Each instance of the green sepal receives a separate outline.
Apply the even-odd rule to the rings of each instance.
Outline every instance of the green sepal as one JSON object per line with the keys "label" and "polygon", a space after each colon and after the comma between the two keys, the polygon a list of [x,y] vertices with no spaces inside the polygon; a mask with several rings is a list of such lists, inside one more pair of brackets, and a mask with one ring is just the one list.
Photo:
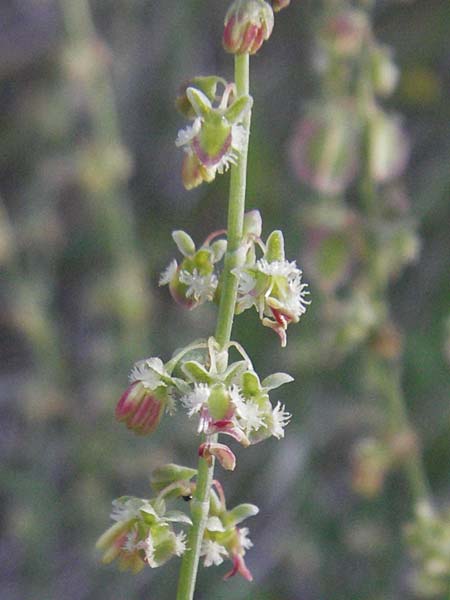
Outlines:
{"label": "green sepal", "polygon": [[234,526],[240,523],[246,519],[259,513],[259,508],[255,505],[248,503],[244,503],[237,506],[231,510],[228,514],[233,520]]}
{"label": "green sepal", "polygon": [[284,242],[283,233],[279,230],[274,230],[269,236],[266,243],[267,248],[265,253],[265,257],[268,262],[281,261],[285,260]]}
{"label": "green sepal", "polygon": [[208,409],[210,414],[213,419],[218,420],[225,418],[230,408],[230,401],[229,394],[225,386],[225,385],[221,384],[215,384],[211,389],[208,400]]}
{"label": "green sepal", "polygon": [[156,491],[160,491],[169,485],[176,482],[190,481],[197,473],[198,470],[171,463],[163,466],[153,471],[151,481],[152,488]]}
{"label": "green sepal", "polygon": [[243,117],[246,112],[250,110],[253,104],[253,100],[251,96],[240,96],[225,112],[225,116],[229,122],[233,124],[239,122]]}
{"label": "green sepal", "polygon": [[287,383],[294,381],[293,377],[286,373],[279,372],[268,376],[262,382],[262,387],[268,390],[275,389]]}
{"label": "green sepal", "polygon": [[243,229],[244,235],[251,235],[255,236],[259,238],[262,232],[262,218],[259,210],[255,209],[245,213],[244,218]]}
{"label": "green sepal", "polygon": [[180,252],[182,254],[187,257],[191,256],[195,253],[196,249],[195,244],[191,237],[185,232],[181,230],[177,230],[172,232],[172,237]]}
{"label": "green sepal", "polygon": [[174,510],[170,510],[172,511],[169,511],[165,514],[164,519],[166,521],[182,523],[189,525],[193,525],[191,520],[186,514],[181,511]]}
{"label": "green sepal", "polygon": [[211,376],[205,368],[205,367],[196,361],[187,361],[182,365],[182,369],[186,376],[190,378],[193,382],[198,383],[205,383],[209,384],[212,380]]}
{"label": "green sepal", "polygon": [[186,94],[194,109],[197,115],[198,116],[204,118],[210,113],[212,107],[209,99],[204,93],[197,89],[192,87],[187,87]]}
{"label": "green sepal", "polygon": [[246,371],[242,377],[242,389],[245,396],[255,396],[261,392],[261,385],[257,374],[251,371]]}
{"label": "green sepal", "polygon": [[210,247],[212,254],[212,259],[213,263],[219,262],[223,257],[226,251],[227,247],[227,240],[223,239],[219,239],[212,243]]}
{"label": "green sepal", "polygon": [[212,103],[216,97],[217,87],[220,82],[224,87],[228,84],[224,79],[218,76],[200,76],[194,77],[191,81],[191,86],[197,88],[206,95]]}
{"label": "green sepal", "polygon": [[239,380],[248,368],[248,362],[244,360],[235,362],[228,366],[223,376],[223,380],[226,385],[231,385],[237,380]]}
{"label": "green sepal", "polygon": [[218,516],[210,516],[207,521],[206,525],[206,529],[209,531],[214,532],[224,532],[225,528],[221,520]]}

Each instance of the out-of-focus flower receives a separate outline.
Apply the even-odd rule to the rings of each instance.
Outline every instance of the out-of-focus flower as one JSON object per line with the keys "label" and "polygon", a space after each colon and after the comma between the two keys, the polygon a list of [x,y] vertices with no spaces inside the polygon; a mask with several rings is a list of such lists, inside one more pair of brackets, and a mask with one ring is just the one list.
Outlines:
{"label": "out-of-focus flower", "polygon": [[393,92],[398,82],[399,76],[399,70],[395,64],[392,57],[392,52],[390,48],[386,46],[380,46],[376,45],[371,50],[370,56],[372,73],[372,81],[375,93],[383,97],[388,96]]}
{"label": "out-of-focus flower", "polygon": [[286,330],[289,323],[296,323],[305,312],[310,301],[306,297],[309,293],[306,289],[308,284],[302,283],[302,272],[297,267],[295,261],[286,261],[284,255],[284,241],[281,231],[273,231],[267,241],[264,256],[252,264],[247,264],[234,270],[238,278],[238,293],[236,307],[237,314],[254,306],[258,312],[263,325],[271,328],[279,335],[283,348],[286,344]]}
{"label": "out-of-focus flower", "polygon": [[224,232],[217,232],[209,236],[203,245],[197,250],[193,241],[188,234],[183,231],[174,231],[172,236],[178,248],[184,257],[180,265],[174,259],[162,274],[159,281],[159,285],[169,285],[170,293],[176,302],[187,308],[192,309],[206,302],[213,300],[218,284],[218,278],[214,271],[214,265],[221,260],[226,250],[226,241],[222,239],[210,243],[214,236]]}
{"label": "out-of-focus flower", "polygon": [[375,497],[381,492],[384,482],[385,476],[391,464],[391,458],[388,448],[383,444],[377,440],[370,438],[361,440],[354,448],[352,455],[352,486],[354,491],[369,498]]}
{"label": "out-of-focus flower", "polygon": [[329,104],[317,109],[311,109],[301,120],[297,126],[289,148],[290,160],[294,171],[299,179],[323,194],[338,194],[344,191],[353,178],[357,170],[358,162],[359,145],[358,138],[359,128],[353,112],[350,108],[340,104]]}
{"label": "out-of-focus flower", "polygon": [[450,590],[450,581],[449,577],[450,569],[450,513],[448,509],[444,512],[439,513],[426,502],[422,502],[417,507],[414,521],[408,524],[405,529],[405,534],[416,568],[412,582],[417,593],[424,596],[441,598],[448,597]]}
{"label": "out-of-focus flower", "polygon": [[179,131],[175,144],[179,147],[183,147],[186,153],[183,169],[183,181],[186,188],[190,189],[197,186],[203,181],[213,181],[217,172],[222,173],[228,169],[231,164],[236,164],[239,154],[245,143],[245,131],[241,123],[245,116],[251,108],[252,100],[250,96],[243,96],[228,104],[236,88],[230,83],[226,87],[218,106],[214,107],[209,97],[202,91],[194,87],[187,87],[185,94],[196,116],[192,124]]}
{"label": "out-of-focus flower", "polygon": [[328,17],[321,28],[320,35],[322,41],[330,51],[340,57],[344,57],[355,56],[359,51],[364,38],[367,34],[369,30],[367,17],[363,11],[358,10],[348,9]]}
{"label": "out-of-focus flower", "polygon": [[117,420],[125,423],[127,427],[139,434],[147,434],[152,432],[158,425],[165,410],[169,412],[173,410],[174,406],[169,385],[170,377],[166,371],[163,362],[158,358],[154,357],[136,362],[130,374],[130,385],[121,397],[116,407],[115,414]]}
{"label": "out-of-focus flower", "polygon": [[228,10],[225,19],[225,26],[223,36],[223,45],[225,50],[230,53],[237,54],[255,54],[260,48],[265,40],[269,38],[272,32],[274,23],[274,17],[272,7],[264,0],[235,0]]}
{"label": "out-of-focus flower", "polygon": [[401,176],[407,164],[410,152],[410,148],[409,141],[398,116],[385,114],[381,109],[376,109],[369,115],[368,126],[368,143],[369,163],[370,173],[375,182],[383,183],[391,180],[397,177]]}

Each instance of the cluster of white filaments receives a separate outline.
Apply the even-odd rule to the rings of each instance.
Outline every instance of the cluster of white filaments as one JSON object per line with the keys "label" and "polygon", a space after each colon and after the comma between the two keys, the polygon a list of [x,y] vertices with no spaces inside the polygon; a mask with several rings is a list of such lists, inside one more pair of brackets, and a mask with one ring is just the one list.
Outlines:
{"label": "cluster of white filaments", "polygon": [[201,303],[212,300],[218,284],[218,278],[214,273],[206,275],[200,275],[197,269],[194,269],[192,273],[186,270],[182,270],[179,275],[179,281],[188,287],[186,294],[188,298],[192,297],[197,302]]}
{"label": "cluster of white filaments", "polygon": [[[292,321],[298,321],[301,315],[306,312],[306,307],[311,303],[307,298],[309,293],[307,284],[302,283],[302,271],[296,267],[296,261],[277,261],[269,262],[264,258],[257,261],[254,266],[237,269],[235,273],[239,276],[238,287],[238,307],[242,311],[255,305],[260,315],[267,311],[267,300],[273,294],[281,309],[286,311]],[[264,286],[260,285],[260,274],[267,276],[268,280]]]}
{"label": "cluster of white filaments", "polygon": [[159,284],[160,286],[167,285],[171,282],[176,275],[178,267],[177,261],[174,258],[166,268],[161,275],[159,280]]}
{"label": "cluster of white filaments", "polygon": [[212,540],[206,539],[208,540],[203,540],[201,547],[200,556],[204,556],[204,566],[207,567],[214,565],[219,565],[223,563],[224,557],[227,558],[229,554],[225,547],[217,542]]}
{"label": "cluster of white filaments", "polygon": [[[274,409],[270,407],[270,403],[266,406],[261,407],[257,402],[244,397],[240,388],[236,384],[227,389],[232,407],[232,414],[229,420],[233,422],[235,428],[248,436],[253,432],[262,429],[268,429],[268,435],[272,435],[279,439],[284,437],[284,429],[291,419],[291,414],[285,411],[285,407],[278,402]],[[198,433],[208,433],[213,420],[208,411],[208,402],[210,394],[210,388],[208,384],[202,383],[195,383],[192,391],[181,398],[181,402],[188,412],[189,417],[199,413]]]}
{"label": "cluster of white filaments", "polygon": [[131,371],[129,377],[129,383],[140,382],[148,389],[153,390],[161,384],[161,375],[165,373],[164,363],[157,357],[153,357],[136,362]]}

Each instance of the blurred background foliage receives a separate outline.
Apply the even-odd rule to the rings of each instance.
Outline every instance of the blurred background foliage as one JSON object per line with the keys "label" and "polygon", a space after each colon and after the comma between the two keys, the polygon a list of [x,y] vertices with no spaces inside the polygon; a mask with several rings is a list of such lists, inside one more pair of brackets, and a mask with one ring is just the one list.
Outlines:
{"label": "blurred background foliage", "polygon": [[[228,4],[222,0],[165,1],[81,0],[4,0],[0,5],[0,415],[1,482],[0,581],[2,600],[172,599],[175,595],[177,560],[160,570],[147,569],[136,577],[99,565],[93,549],[97,537],[107,526],[111,499],[124,494],[147,496],[150,472],[165,461],[195,465],[194,429],[180,414],[164,421],[153,436],[139,439],[114,422],[113,410],[134,360],[155,354],[167,360],[174,349],[214,330],[215,308],[206,305],[194,312],[181,311],[157,285],[158,275],[176,253],[169,234],[175,227],[187,230],[197,242],[225,223],[228,175],[188,193],[181,187],[181,154],[173,144],[182,122],[173,106],[179,85],[194,75],[218,74],[232,80],[232,60],[221,49],[222,20]],[[261,511],[250,525],[255,546],[247,557],[256,582],[220,581],[220,569],[201,570],[198,599],[315,600],[411,600],[418,597],[411,584],[413,569],[401,534],[413,511],[410,491],[400,470],[391,471],[381,492],[365,499],[352,488],[352,454],[355,444],[380,424],[376,399],[362,384],[361,354],[356,344],[342,357],[323,350],[328,326],[320,306],[323,292],[308,272],[307,216],[319,206],[327,214],[327,198],[298,181],[287,154],[297,122],[322,92],[315,46],[317,23],[326,2],[295,0],[277,16],[274,35],[252,62],[252,92],[255,102],[249,162],[248,207],[262,210],[265,235],[274,228],[283,228],[289,257],[296,258],[310,284],[313,303],[299,326],[290,328],[288,349],[282,352],[271,330],[260,327],[255,313],[247,312],[238,319],[234,337],[244,344],[262,376],[276,370],[290,371],[297,381],[278,395],[294,416],[284,442],[270,441],[241,453],[235,474],[220,474],[232,506],[242,500],[259,504]],[[408,168],[396,192],[407,198],[422,243],[418,258],[396,277],[389,289],[393,317],[404,334],[403,382],[411,422],[420,437],[425,465],[437,507],[450,502],[450,439],[449,382],[450,340],[448,263],[450,208],[449,4],[447,0],[378,1],[375,5],[373,27],[376,37],[392,48],[401,73],[397,89],[385,104],[403,115],[412,148]]]}

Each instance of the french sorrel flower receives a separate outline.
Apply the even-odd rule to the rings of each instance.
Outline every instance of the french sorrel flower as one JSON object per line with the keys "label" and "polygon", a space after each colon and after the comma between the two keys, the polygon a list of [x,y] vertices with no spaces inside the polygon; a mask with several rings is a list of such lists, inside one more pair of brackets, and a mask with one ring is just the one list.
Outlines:
{"label": "french sorrel flower", "polygon": [[136,362],[129,376],[130,384],[120,399],[116,407],[115,414],[117,421],[125,423],[128,428],[139,434],[147,434],[152,432],[158,425],[165,410],[169,412],[173,409],[173,401],[169,384],[170,376],[166,371],[163,362],[158,358],[150,358]]}
{"label": "french sorrel flower", "polygon": [[162,274],[159,281],[159,285],[169,285],[170,292],[175,301],[186,308],[192,309],[206,302],[214,299],[218,283],[218,278],[214,271],[214,265],[221,260],[226,249],[226,240],[221,239],[212,242],[213,238],[223,233],[221,230],[210,235],[201,247],[197,250],[192,239],[185,231],[173,231],[172,236],[178,248],[184,257],[180,265],[174,259]]}
{"label": "french sorrel flower", "polygon": [[230,53],[237,54],[255,54],[260,48],[265,40],[269,38],[272,32],[274,23],[273,8],[264,0],[235,0],[228,10],[225,19],[225,26],[223,36],[223,45],[225,50]]}
{"label": "french sorrel flower", "polygon": [[186,524],[191,524],[190,519],[183,514],[175,511],[165,513],[165,503],[132,497],[122,497],[113,502],[112,520],[116,522],[98,539],[96,547],[103,552],[102,561],[107,564],[117,559],[121,570],[130,570],[134,573],[138,572],[146,565],[155,568],[162,565],[173,556],[180,556],[184,553],[186,546],[186,538],[184,532],[175,533],[172,526],[172,522],[180,522]]}
{"label": "french sorrel flower", "polygon": [[290,322],[296,323],[305,312],[307,307],[310,302],[307,298],[307,284],[302,283],[302,272],[297,267],[295,261],[286,261],[284,255],[284,243],[282,233],[276,230],[268,237],[264,256],[252,264],[248,264],[233,270],[238,277],[238,292],[236,308],[237,315],[253,305],[258,312],[263,325],[271,328],[279,335],[283,348],[286,344],[286,329]]}
{"label": "french sorrel flower", "polygon": [[192,87],[186,88],[186,96],[196,116],[192,124],[179,131],[175,144],[179,147],[183,147],[187,155],[183,165],[183,178],[185,186],[190,189],[203,181],[213,181],[217,172],[222,173],[228,169],[231,164],[235,164],[245,141],[245,131],[241,124],[243,118],[251,108],[252,100],[249,96],[243,96],[230,102],[230,99],[234,96],[235,88],[233,84],[227,84],[218,106],[214,107],[209,97],[199,89]]}

